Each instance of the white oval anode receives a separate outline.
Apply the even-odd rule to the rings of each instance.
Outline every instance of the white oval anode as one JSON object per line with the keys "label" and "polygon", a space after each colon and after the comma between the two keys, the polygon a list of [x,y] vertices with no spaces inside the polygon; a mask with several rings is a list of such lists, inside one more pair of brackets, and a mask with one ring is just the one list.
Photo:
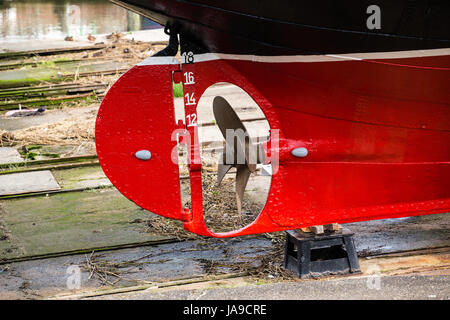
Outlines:
{"label": "white oval anode", "polygon": [[296,157],[302,158],[307,156],[308,154],[308,150],[306,148],[302,147],[294,149],[291,152],[292,155]]}
{"label": "white oval anode", "polygon": [[141,160],[147,160],[151,159],[151,152],[147,150],[140,150],[135,153],[136,158],[140,159]]}

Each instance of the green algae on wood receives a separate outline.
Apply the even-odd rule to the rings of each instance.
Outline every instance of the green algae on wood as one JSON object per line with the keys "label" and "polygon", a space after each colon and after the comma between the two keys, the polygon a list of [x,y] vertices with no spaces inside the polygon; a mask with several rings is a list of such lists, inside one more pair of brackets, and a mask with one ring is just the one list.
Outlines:
{"label": "green algae on wood", "polygon": [[127,64],[122,62],[108,61],[108,62],[73,65],[63,65],[55,67],[48,67],[44,66],[33,68],[6,71],[0,72],[0,89],[5,88],[10,88],[22,86],[26,87],[41,82],[57,82],[66,81],[80,76],[87,76],[97,74],[110,74],[127,71]]}
{"label": "green algae on wood", "polygon": [[20,106],[30,106],[34,107],[45,106],[49,107],[50,106],[59,105],[64,102],[73,101],[84,101],[88,104],[92,103],[97,97],[95,93],[88,93],[86,94],[74,95],[70,95],[66,96],[53,98],[35,99],[31,99],[15,101],[3,103],[0,103],[0,110],[12,110],[17,108]]}
{"label": "green algae on wood", "polygon": [[73,168],[62,170],[54,170],[53,174],[55,178],[63,189],[87,188],[91,187],[110,186],[111,184],[109,180],[105,175],[103,171],[99,165],[98,166],[80,167]]}
{"label": "green algae on wood", "polygon": [[66,163],[51,165],[45,165],[30,167],[11,167],[8,169],[0,171],[0,175],[12,173],[27,172],[37,171],[42,170],[52,170],[53,172],[57,172],[57,170],[62,170],[75,168],[86,167],[98,167],[100,162],[96,161],[89,161],[91,162],[70,163]]}
{"label": "green algae on wood", "polygon": [[53,159],[37,160],[24,162],[20,162],[0,164],[0,170],[8,170],[12,167],[18,167],[42,165],[56,164],[67,163],[79,163],[86,162],[98,159],[96,154],[89,155],[69,157],[65,157]]}
{"label": "green algae on wood", "polygon": [[48,86],[21,87],[17,88],[12,88],[0,90],[0,99],[4,99],[5,102],[15,100],[19,102],[23,100],[35,98],[41,98],[45,97],[60,96],[87,93],[103,93],[109,85],[105,83],[97,84],[87,84],[87,85],[76,83],[71,84],[55,84]]}
{"label": "green algae on wood", "polygon": [[95,44],[95,45],[71,47],[61,48],[45,49],[26,51],[20,51],[8,52],[0,53],[0,60],[6,59],[10,59],[20,57],[29,57],[38,55],[43,56],[60,54],[64,53],[77,52],[89,50],[96,50],[103,49],[108,46],[104,44]]}
{"label": "green algae on wood", "polygon": [[15,252],[0,252],[0,256],[6,259],[28,256],[47,254],[77,250],[85,250],[92,248],[114,246],[131,243],[168,239],[169,237],[159,234],[152,234],[145,232],[145,226],[133,221],[141,221],[150,217],[149,213],[143,210],[127,199],[116,190],[102,190],[87,192],[76,192],[54,195],[50,197],[39,197],[2,201],[3,213],[2,217],[5,225],[24,250],[23,254]]}

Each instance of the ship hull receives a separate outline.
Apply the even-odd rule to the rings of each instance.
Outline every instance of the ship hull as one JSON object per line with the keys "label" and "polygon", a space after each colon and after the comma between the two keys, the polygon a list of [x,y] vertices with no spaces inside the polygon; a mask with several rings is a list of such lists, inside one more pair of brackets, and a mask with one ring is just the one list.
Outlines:
{"label": "ship hull", "polygon": [[375,20],[371,20],[373,0],[347,0],[343,1],[325,0],[312,1],[266,0],[231,1],[209,0],[184,1],[166,0],[111,0],[116,3],[138,12],[162,24],[176,28],[180,34],[211,52],[218,53],[251,54],[263,56],[354,53],[371,52],[386,52],[425,49],[450,48],[450,2],[443,0],[428,1],[424,0],[417,1],[401,0],[397,1],[383,0],[375,1],[379,9],[379,25],[374,24]]}
{"label": "ship hull", "polygon": [[[213,6],[216,1],[143,1],[120,1],[179,32],[181,38],[201,48],[194,53],[194,63],[181,66],[183,71],[194,72],[203,82],[196,83],[192,90],[197,100],[210,85],[219,82],[229,82],[241,87],[256,101],[266,116],[272,132],[279,134],[278,160],[265,207],[253,224],[236,232],[217,234],[211,233],[197,215],[183,215],[178,204],[165,213],[162,207],[155,210],[154,205],[165,193],[154,178],[151,194],[133,196],[128,177],[133,173],[123,173],[123,181],[114,184],[122,191],[120,185],[128,186],[123,190],[129,198],[150,211],[187,222],[184,227],[199,234],[222,237],[290,229],[336,222],[340,223],[448,212],[450,207],[450,56],[448,30],[441,14],[449,11],[449,5],[442,1],[435,2],[443,7],[438,11],[428,3],[408,12],[406,1],[392,14],[384,32],[368,32],[360,22],[337,25],[326,19],[313,27],[306,21],[283,19],[283,8],[270,15],[266,12],[259,15],[237,5],[235,9]],[[141,76],[139,83],[143,83],[162,68],[177,69],[173,60],[156,59],[151,57],[134,68],[126,76],[132,82],[132,73]],[[422,28],[416,29],[404,19],[420,9],[432,12],[423,20],[416,21]],[[290,151],[299,147],[307,148],[309,156],[302,158],[294,157]],[[119,167],[119,163],[107,163],[105,155],[99,158],[103,167]],[[146,113],[159,104],[147,98]],[[99,130],[99,150],[110,142],[102,138]],[[426,27],[432,17],[439,28]],[[115,125],[110,125],[104,133],[109,136]],[[178,192],[169,203],[180,201]],[[120,100],[120,90],[116,89],[115,99]],[[104,103],[99,114],[108,112]],[[170,172],[174,180],[177,174],[173,167]],[[191,172],[192,187],[196,183]],[[195,106],[185,112],[195,112]],[[260,32],[254,31],[259,22]],[[141,189],[148,182],[142,180]]]}
{"label": "ship hull", "polygon": [[[278,192],[269,195],[268,201],[276,201],[277,195],[282,194],[283,201],[296,203],[298,212],[291,212],[298,220],[290,220],[286,210],[271,215],[274,221],[285,226],[294,227],[299,220],[308,225],[328,223],[335,221],[344,222],[445,212],[450,209],[450,98],[449,93],[450,73],[448,69],[414,68],[404,66],[408,64],[421,65],[448,64],[448,56],[407,59],[407,58],[366,60],[311,62],[309,56],[306,62],[258,62],[229,59],[228,63],[245,75],[246,79],[267,99],[271,108],[266,113],[276,112],[276,123],[270,124],[272,129],[278,128],[287,142],[280,154],[281,180],[273,179],[272,188]],[[299,146],[306,147],[309,152],[306,158],[295,158],[288,152]]]}

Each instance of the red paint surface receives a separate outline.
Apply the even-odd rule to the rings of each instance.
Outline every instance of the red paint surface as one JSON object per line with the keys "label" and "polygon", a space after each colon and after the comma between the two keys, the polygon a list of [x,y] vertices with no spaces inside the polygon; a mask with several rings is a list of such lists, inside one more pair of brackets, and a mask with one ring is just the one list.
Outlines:
{"label": "red paint surface", "polygon": [[[169,65],[153,66],[153,73],[141,67],[134,67],[121,77],[109,90],[102,103],[97,116],[95,137],[99,161],[106,175],[121,193],[141,207],[163,216],[176,219],[182,219],[178,166],[171,161],[172,150],[176,147],[176,141],[172,139],[172,133],[175,129],[175,121],[171,77],[173,66]],[[151,159],[147,161],[140,160],[135,157],[135,153],[140,150],[150,150],[152,155]]]}
{"label": "red paint surface", "polygon": [[[450,60],[448,56],[436,57],[363,61],[318,62],[314,63],[269,63],[217,60],[182,66],[182,71],[195,73],[195,85],[184,85],[185,92],[193,93],[197,102],[208,87],[218,82],[230,82],[244,89],[258,104],[266,116],[272,130],[277,128],[280,134],[279,149],[271,150],[279,153],[279,165],[277,173],[273,175],[266,205],[256,220],[241,230],[217,234],[210,232],[203,221],[201,176],[195,127],[186,128],[191,134],[191,156],[190,176],[192,199],[192,212],[181,211],[181,206],[177,166],[170,161],[170,155],[175,143],[170,136],[175,127],[171,78],[178,66],[137,66],[124,75],[111,89],[102,103],[96,128],[96,139],[100,163],[113,184],[127,197],[148,210],[167,217],[184,220],[186,229],[202,235],[221,237],[294,229],[306,226],[438,213],[450,211]],[[146,148],[156,156],[145,162],[135,159],[134,152]],[[296,158],[289,152],[297,147],[306,147],[309,151],[307,158]],[[185,107],[186,114],[195,113],[196,105]]]}

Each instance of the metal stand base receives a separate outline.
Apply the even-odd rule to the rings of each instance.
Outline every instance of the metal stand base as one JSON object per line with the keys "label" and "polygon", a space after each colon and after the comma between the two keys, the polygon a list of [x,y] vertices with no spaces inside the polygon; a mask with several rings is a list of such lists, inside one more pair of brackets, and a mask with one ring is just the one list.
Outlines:
{"label": "metal stand base", "polygon": [[353,233],[346,231],[321,235],[307,234],[294,230],[290,230],[286,232],[286,240],[284,260],[284,267],[289,270],[297,274],[300,278],[319,277],[334,274],[339,274],[358,273],[360,270],[356,252],[352,237]]}

